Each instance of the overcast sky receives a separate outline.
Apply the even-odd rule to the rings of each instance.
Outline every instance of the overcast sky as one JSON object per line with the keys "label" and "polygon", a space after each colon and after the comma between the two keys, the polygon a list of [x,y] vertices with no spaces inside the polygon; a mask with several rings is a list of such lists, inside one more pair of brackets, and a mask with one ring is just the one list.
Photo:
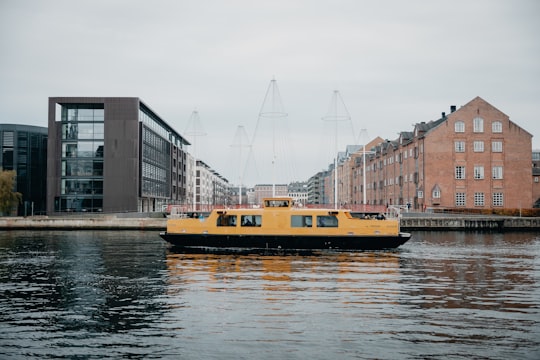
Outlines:
{"label": "overcast sky", "polygon": [[[360,134],[394,140],[400,131],[411,131],[414,123],[438,119],[452,105],[462,106],[478,95],[509,116],[513,121],[533,135],[533,149],[540,149],[540,0],[456,0],[452,1],[386,0],[374,1],[308,0],[236,1],[174,0],[168,1],[102,0],[56,1],[0,0],[0,122],[47,126],[47,101],[50,96],[138,96],[180,134],[188,133],[190,115],[196,109],[206,136],[185,137],[196,144],[196,155],[233,183],[237,183],[246,168],[256,168],[260,178],[243,182],[283,182],[303,180],[328,167],[337,148],[342,151],[347,144],[361,141]],[[268,119],[259,117],[267,89],[274,77],[286,117]],[[351,117],[351,121],[325,122],[334,90],[339,91]],[[272,138],[292,156],[275,156],[276,175],[271,175],[269,160],[258,160],[258,154],[269,152],[256,147]],[[234,141],[240,125],[253,143],[253,157],[247,156],[249,148]],[[277,163],[288,162],[287,171],[280,171]]]}

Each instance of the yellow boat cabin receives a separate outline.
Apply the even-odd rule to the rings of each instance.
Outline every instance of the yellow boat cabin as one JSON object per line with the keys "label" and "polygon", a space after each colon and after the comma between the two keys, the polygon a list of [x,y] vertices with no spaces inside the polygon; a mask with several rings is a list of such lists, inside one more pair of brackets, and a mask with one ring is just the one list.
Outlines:
{"label": "yellow boat cabin", "polygon": [[345,209],[319,209],[295,206],[290,197],[264,199],[261,207],[234,209],[215,209],[206,217],[192,217],[172,218],[167,221],[167,231],[161,234],[162,238],[176,246],[190,248],[291,249],[315,250],[320,249],[349,250],[368,250],[394,248],[404,243],[410,238],[410,234],[400,232],[399,218],[389,218],[387,214],[368,215],[364,214],[356,215]]}

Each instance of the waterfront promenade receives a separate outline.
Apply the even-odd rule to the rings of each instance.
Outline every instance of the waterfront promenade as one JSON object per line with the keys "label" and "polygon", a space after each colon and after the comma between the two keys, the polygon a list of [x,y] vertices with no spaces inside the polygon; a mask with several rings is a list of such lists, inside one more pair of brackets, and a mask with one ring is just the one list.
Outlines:
{"label": "waterfront promenade", "polygon": [[[0,229],[23,230],[53,230],[57,229],[88,230],[134,230],[165,231],[167,218],[161,213],[152,213],[150,214],[118,214],[50,216],[16,217],[0,217]],[[405,213],[401,219],[401,227],[402,231],[425,230],[482,230],[505,231],[540,231],[540,217],[524,217],[464,215],[414,213]]]}
{"label": "waterfront promenade", "polygon": [[97,215],[93,216],[91,215],[79,216],[75,215],[59,216],[5,217],[0,217],[0,229],[25,230],[25,229],[32,230],[137,230],[164,231],[166,228],[166,219],[162,213],[155,213],[153,214],[131,214],[129,217],[124,214]]}

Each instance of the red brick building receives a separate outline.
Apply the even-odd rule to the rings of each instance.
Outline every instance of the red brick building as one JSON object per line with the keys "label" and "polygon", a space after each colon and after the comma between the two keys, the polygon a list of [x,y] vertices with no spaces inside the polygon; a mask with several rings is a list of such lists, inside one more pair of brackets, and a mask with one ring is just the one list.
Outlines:
{"label": "red brick building", "polygon": [[532,155],[533,165],[532,174],[533,178],[532,182],[532,198],[534,203],[534,207],[540,208],[540,150],[533,150]]}
{"label": "red brick building", "polygon": [[[366,190],[366,202],[370,204],[393,205],[409,205],[417,211],[432,208],[472,208],[481,209],[504,208],[531,208],[535,200],[532,195],[533,184],[532,167],[532,135],[510,120],[508,116],[478,96],[459,109],[452,105],[449,115],[444,113],[439,120],[416,124],[412,132],[402,132],[397,140],[380,142],[366,158],[366,186],[363,188],[363,163],[356,155],[347,160],[352,171],[342,172],[353,178],[349,183],[360,190],[350,199],[352,203],[362,203],[360,194]],[[355,194],[354,187],[349,193]]]}

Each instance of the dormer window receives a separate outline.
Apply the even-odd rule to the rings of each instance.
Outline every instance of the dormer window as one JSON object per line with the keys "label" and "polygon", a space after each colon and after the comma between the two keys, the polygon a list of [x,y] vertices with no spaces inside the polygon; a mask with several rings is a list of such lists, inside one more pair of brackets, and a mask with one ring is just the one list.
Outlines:
{"label": "dormer window", "polygon": [[439,205],[440,203],[441,194],[441,190],[438,184],[434,184],[436,185],[432,188],[432,197],[431,201],[433,205]]}
{"label": "dormer window", "polygon": [[440,199],[441,197],[441,190],[439,186],[437,185],[436,184],[433,188],[432,193],[432,197],[435,199]]}

